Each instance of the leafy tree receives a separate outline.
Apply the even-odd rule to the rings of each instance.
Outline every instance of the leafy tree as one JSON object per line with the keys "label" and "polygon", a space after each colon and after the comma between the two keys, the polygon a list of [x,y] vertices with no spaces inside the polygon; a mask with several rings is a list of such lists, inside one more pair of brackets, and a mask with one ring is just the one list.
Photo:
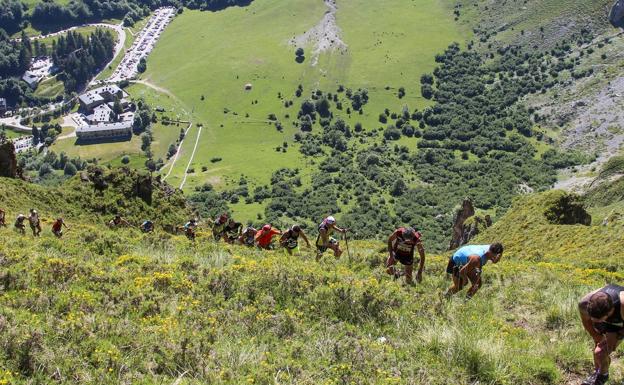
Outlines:
{"label": "leafy tree", "polygon": [[426,99],[431,99],[433,96],[433,88],[428,84],[424,84],[421,88],[421,92],[422,96]]}
{"label": "leafy tree", "polygon": [[320,116],[325,118],[330,116],[330,108],[331,106],[329,101],[327,97],[320,97],[322,98],[316,100],[315,105],[315,109],[319,114]]}
{"label": "leafy tree", "polygon": [[429,74],[423,74],[420,79],[421,84],[423,85],[427,84],[429,85],[433,85],[434,83],[434,79],[433,75]]}
{"label": "leafy tree", "polygon": [[50,164],[46,162],[43,162],[39,168],[39,172],[38,173],[40,177],[44,177],[49,174],[53,172],[53,170]]}
{"label": "leafy tree", "polygon": [[72,176],[76,175],[77,171],[77,170],[76,166],[73,163],[69,162],[65,165],[64,170],[64,175],[71,176]]}
{"label": "leafy tree", "polygon": [[388,140],[398,140],[401,136],[401,131],[395,127],[391,125],[384,130],[383,136]]}
{"label": "leafy tree", "polygon": [[143,73],[145,72],[147,68],[147,64],[145,58],[141,58],[137,66],[137,70],[139,73]]}

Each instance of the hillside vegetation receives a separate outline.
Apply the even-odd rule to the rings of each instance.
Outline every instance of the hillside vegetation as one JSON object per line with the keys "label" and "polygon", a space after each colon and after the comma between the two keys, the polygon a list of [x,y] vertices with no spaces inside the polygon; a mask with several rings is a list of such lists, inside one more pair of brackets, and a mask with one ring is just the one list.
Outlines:
{"label": "hillside vegetation", "polygon": [[[146,236],[131,228],[109,230],[86,211],[98,208],[104,200],[88,190],[93,186],[76,178],[53,194],[22,182],[3,179],[0,188],[3,207],[12,215],[34,204],[48,217],[59,210],[65,211],[70,227],[62,241],[53,237],[46,226],[43,237],[19,236],[10,229],[0,229],[3,241],[0,245],[0,382],[15,384],[38,383],[147,384],[167,383],[190,384],[293,383],[302,384],[475,384],[569,384],[587,371],[591,365],[590,342],[578,321],[576,302],[588,289],[624,278],[611,250],[621,248],[620,229],[547,224],[541,213],[549,210],[562,193],[553,192],[523,198],[478,241],[504,240],[507,250],[501,263],[484,267],[484,288],[469,302],[461,294],[447,301],[442,294],[449,284],[443,273],[447,256],[428,256],[424,283],[411,287],[387,277],[382,266],[385,255],[382,243],[363,241],[351,243],[351,254],[337,261],[328,256],[316,264],[312,250],[302,249],[299,256],[287,257],[281,250],[266,252],[214,243],[203,229],[195,243],[160,231]],[[129,202],[125,208],[136,218],[158,215],[170,219],[176,206],[166,206],[159,197],[149,206],[131,197],[123,182],[119,191],[112,182],[104,193],[106,202]],[[611,378],[622,381],[622,365],[616,358]]]}

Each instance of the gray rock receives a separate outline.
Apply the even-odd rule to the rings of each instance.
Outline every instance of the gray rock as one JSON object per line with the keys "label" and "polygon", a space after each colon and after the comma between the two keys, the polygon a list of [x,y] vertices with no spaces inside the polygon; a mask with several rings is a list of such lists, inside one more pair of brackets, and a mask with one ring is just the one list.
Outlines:
{"label": "gray rock", "polygon": [[609,21],[616,27],[624,27],[624,0],[618,0],[613,6],[609,15]]}

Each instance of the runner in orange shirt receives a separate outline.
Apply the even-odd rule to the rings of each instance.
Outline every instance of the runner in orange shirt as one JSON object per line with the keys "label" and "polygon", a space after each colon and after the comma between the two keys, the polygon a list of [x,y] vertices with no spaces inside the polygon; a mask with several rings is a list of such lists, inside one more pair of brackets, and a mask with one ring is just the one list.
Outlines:
{"label": "runner in orange shirt", "polygon": [[274,228],[269,224],[265,224],[262,228],[255,236],[255,242],[257,246],[263,249],[272,249],[272,241],[274,236],[282,234],[280,233],[282,232]]}

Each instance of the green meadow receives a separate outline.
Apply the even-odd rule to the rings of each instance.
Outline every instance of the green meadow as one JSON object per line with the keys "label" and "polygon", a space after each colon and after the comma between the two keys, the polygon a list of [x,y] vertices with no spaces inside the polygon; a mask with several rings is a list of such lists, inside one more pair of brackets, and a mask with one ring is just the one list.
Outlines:
{"label": "green meadow", "polygon": [[[191,164],[196,173],[189,174],[185,186],[187,190],[207,182],[222,188],[246,174],[252,183],[267,183],[273,170],[282,167],[309,169],[293,140],[297,128],[293,126],[300,104],[315,88],[334,93],[339,84],[351,89],[368,88],[370,99],[362,115],[341,113],[351,126],[360,121],[366,130],[379,127],[378,116],[385,108],[398,112],[406,105],[411,109],[426,107],[427,101],[420,96],[420,75],[432,71],[435,66],[434,57],[454,41],[464,42],[468,35],[454,23],[451,10],[440,0],[429,0],[406,4],[398,0],[386,1],[381,11],[377,4],[365,1],[338,1],[337,22],[348,50],[321,53],[317,65],[312,65],[314,46],[304,46],[306,60],[299,65],[295,60],[295,47],[289,44],[289,39],[302,34],[320,21],[326,10],[324,2],[316,0],[257,0],[247,7],[234,7],[218,12],[185,11],[175,19],[165,31],[148,60],[148,69],[142,78],[174,94],[192,115],[193,122],[203,124],[197,152]],[[189,158],[181,159],[192,151],[195,139],[185,141],[182,152],[171,173],[170,183],[183,178]],[[280,133],[267,118],[269,114],[275,114],[285,128]],[[300,83],[305,89],[300,99],[293,94]],[[405,88],[406,96],[400,100],[397,96],[399,86]],[[275,150],[284,143],[288,143],[287,152]],[[293,100],[294,106],[284,108],[284,100]],[[246,83],[252,83],[252,91],[243,90]],[[223,158],[220,162],[212,163],[211,158]],[[203,165],[208,168],[207,172],[200,172]]]}

